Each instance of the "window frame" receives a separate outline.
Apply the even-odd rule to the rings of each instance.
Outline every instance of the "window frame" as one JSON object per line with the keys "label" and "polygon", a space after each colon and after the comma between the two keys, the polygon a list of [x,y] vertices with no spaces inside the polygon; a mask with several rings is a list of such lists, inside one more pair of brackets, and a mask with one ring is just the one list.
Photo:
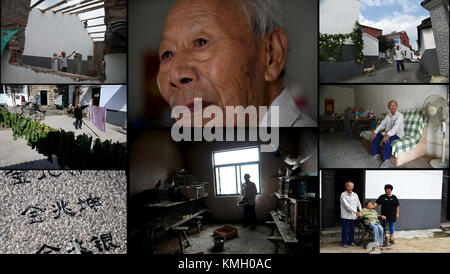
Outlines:
{"label": "window frame", "polygon": [[[259,176],[258,185],[259,185],[257,195],[261,195],[261,154],[259,146],[252,146],[246,147],[237,148],[222,150],[213,151],[211,155],[212,159],[213,178],[215,191],[215,197],[238,197],[242,194],[238,190],[238,186],[239,182],[242,182],[242,173],[240,178],[238,176],[238,172],[241,173],[241,166],[257,164],[258,168],[258,178]],[[259,160],[257,161],[246,162],[238,163],[234,163],[218,165],[215,164],[214,155],[216,153],[220,153],[238,150],[252,149],[257,147],[258,151]],[[219,186],[217,180],[218,178],[220,183],[220,176],[218,177],[216,173],[216,168],[224,167],[228,167],[233,165],[235,168],[236,190],[236,194],[219,194]],[[220,169],[218,169],[218,173],[220,174]],[[239,166],[239,171],[238,169]]]}

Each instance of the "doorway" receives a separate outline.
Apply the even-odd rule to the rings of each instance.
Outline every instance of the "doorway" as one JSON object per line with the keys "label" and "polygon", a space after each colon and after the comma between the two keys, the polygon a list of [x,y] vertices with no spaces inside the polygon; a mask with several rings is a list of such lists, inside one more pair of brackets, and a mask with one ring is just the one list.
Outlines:
{"label": "doorway", "polygon": [[47,101],[47,91],[43,90],[41,90],[40,93],[40,105],[44,106],[48,104]]}
{"label": "doorway", "polygon": [[330,228],[338,226],[340,223],[340,194],[345,191],[345,183],[349,181],[354,182],[354,187],[353,191],[358,195],[362,206],[364,202],[365,186],[365,170],[343,169],[336,170],[322,170],[322,221],[322,228]]}
{"label": "doorway", "polygon": [[100,98],[101,88],[99,87],[93,87],[92,90],[92,101],[93,99],[92,105],[97,106],[101,105],[100,104]]}

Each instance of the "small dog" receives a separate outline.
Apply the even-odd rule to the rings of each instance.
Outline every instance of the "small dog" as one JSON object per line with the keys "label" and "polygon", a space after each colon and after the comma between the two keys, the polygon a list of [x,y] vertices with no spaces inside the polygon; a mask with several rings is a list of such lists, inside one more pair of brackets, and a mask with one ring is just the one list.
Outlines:
{"label": "small dog", "polygon": [[376,71],[375,70],[375,68],[373,64],[372,67],[366,68],[364,69],[364,73],[368,74],[368,73]]}

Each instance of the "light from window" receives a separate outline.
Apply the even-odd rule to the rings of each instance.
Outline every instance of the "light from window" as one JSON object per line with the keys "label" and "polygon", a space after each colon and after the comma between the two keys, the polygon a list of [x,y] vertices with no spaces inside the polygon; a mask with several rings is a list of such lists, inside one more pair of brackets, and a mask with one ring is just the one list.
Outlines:
{"label": "light from window", "polygon": [[216,189],[216,196],[227,195],[240,195],[241,190],[241,186],[244,181],[243,177],[246,173],[250,175],[250,179],[256,186],[258,193],[260,193],[260,165],[259,150],[257,146],[253,148],[249,148],[232,150],[213,152],[214,170]]}

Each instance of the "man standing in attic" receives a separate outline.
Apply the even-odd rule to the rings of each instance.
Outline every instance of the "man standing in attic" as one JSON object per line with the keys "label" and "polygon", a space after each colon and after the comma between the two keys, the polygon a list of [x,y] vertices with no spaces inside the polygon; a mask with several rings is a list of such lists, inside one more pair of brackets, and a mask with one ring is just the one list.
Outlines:
{"label": "man standing in attic", "polygon": [[[380,148],[379,144],[381,140],[383,142],[384,154],[383,156],[384,160],[380,166],[380,168],[388,168],[393,167],[392,163],[390,162],[390,158],[392,150],[392,141],[402,138],[405,134],[404,133],[404,118],[402,114],[397,111],[398,105],[394,99],[388,102],[388,107],[390,111],[381,122],[374,132],[371,137],[372,141],[372,154],[371,158],[377,161],[381,161]],[[380,131],[385,130],[382,132]]]}

